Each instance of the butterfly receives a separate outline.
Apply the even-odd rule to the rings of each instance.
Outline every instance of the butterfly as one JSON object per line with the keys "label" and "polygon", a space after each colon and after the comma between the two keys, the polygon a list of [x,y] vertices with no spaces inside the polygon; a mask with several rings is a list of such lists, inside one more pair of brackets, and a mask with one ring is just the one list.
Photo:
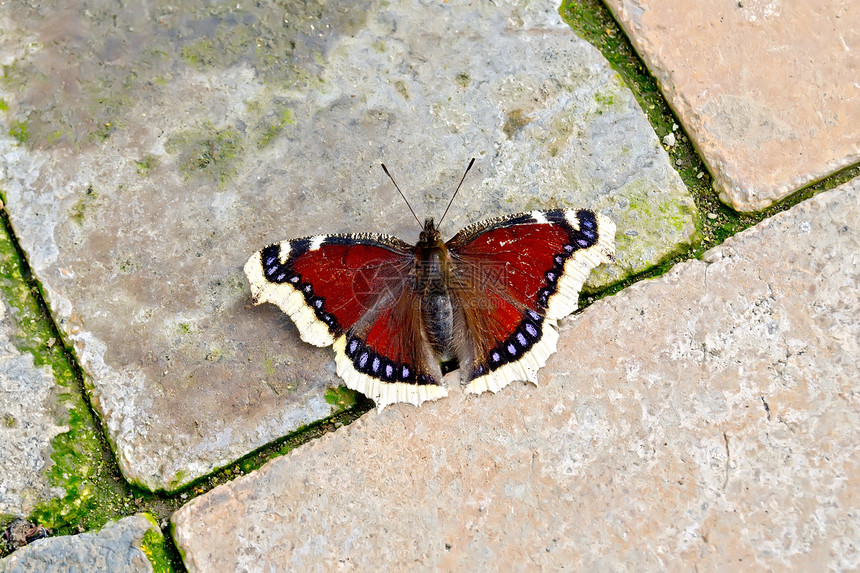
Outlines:
{"label": "butterfly", "polygon": [[[371,233],[320,235],[274,243],[253,254],[244,267],[255,304],[273,303],[292,318],[303,341],[319,347],[333,346],[337,372],[347,387],[367,395],[381,409],[390,404],[404,402],[416,405],[448,395],[442,380],[444,366],[457,362],[466,393],[496,392],[515,380],[537,382],[537,372],[557,348],[557,321],[577,309],[579,290],[594,267],[614,261],[615,224],[607,217],[590,209],[551,209],[492,218],[469,225],[444,242],[433,218],[426,219],[415,246],[389,235]],[[383,164],[397,191],[402,192]],[[472,159],[460,184],[474,163]]]}

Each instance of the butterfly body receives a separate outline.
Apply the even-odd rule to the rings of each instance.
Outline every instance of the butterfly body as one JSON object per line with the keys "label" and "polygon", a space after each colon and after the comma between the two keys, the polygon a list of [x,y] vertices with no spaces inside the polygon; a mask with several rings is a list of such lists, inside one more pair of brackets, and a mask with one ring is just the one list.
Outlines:
{"label": "butterfly body", "polygon": [[440,361],[448,361],[454,357],[453,338],[454,325],[453,320],[453,310],[447,287],[451,284],[450,269],[450,256],[433,219],[426,220],[418,242],[415,247],[414,269],[415,277],[415,289],[422,294],[418,299],[421,305],[421,312],[431,349]]}
{"label": "butterfly body", "polygon": [[592,268],[613,259],[615,226],[609,218],[585,209],[536,211],[488,220],[468,226],[445,243],[432,218],[427,220],[415,246],[390,236],[373,234],[325,235],[275,243],[254,254],[245,266],[255,303],[272,302],[293,318],[302,339],[314,345],[334,347],[338,375],[353,389],[367,394],[381,407],[396,402],[420,403],[447,395],[447,388],[443,385],[441,363],[456,360],[467,392],[497,391],[515,379],[536,382],[537,372],[557,346],[556,321],[577,309],[578,293]]}

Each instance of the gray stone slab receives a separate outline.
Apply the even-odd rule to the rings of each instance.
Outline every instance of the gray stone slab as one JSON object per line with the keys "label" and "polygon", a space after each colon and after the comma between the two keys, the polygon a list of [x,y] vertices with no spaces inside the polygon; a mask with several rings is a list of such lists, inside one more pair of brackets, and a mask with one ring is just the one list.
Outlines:
{"label": "gray stone slab", "polygon": [[288,318],[273,307],[251,308],[242,266],[252,253],[270,242],[324,232],[381,231],[415,241],[419,229],[377,164],[385,160],[421,215],[440,216],[469,157],[479,159],[442,229],[448,235],[478,218],[543,207],[589,206],[602,210],[618,223],[618,264],[594,276],[591,287],[604,285],[656,264],[696,239],[696,208],[634,99],[599,53],[578,38],[560,21],[555,3],[347,3],[334,2],[308,9],[300,2],[284,8],[262,4],[198,5],[183,1],[164,8],[128,9],[98,0],[80,9],[22,8],[4,15],[0,57],[7,71],[2,95],[10,109],[0,116],[8,127],[0,158],[10,217],[64,332],[75,347],[127,479],[150,489],[174,489],[333,411],[324,398],[325,388],[338,384],[332,353],[302,344]]}
{"label": "gray stone slab", "polygon": [[194,500],[173,514],[174,536],[190,571],[375,569],[382,566],[395,570],[491,570],[518,566],[526,570],[676,570],[723,571],[730,569],[817,571],[858,569],[860,430],[860,178],[781,213],[657,279],[643,281],[561,323],[559,349],[542,372],[540,388],[516,383],[498,394],[467,398],[461,391],[417,410],[400,404],[357,421]]}
{"label": "gray stone slab", "polygon": [[860,13],[854,0],[795,0],[788,2],[757,0],[714,2],[710,0],[667,0],[656,2],[637,0],[609,0],[605,1],[656,78],[712,174],[714,186],[723,201],[741,211],[758,211],[806,186],[860,160],[860,102],[857,79],[860,74],[860,52],[855,48],[860,31]]}
{"label": "gray stone slab", "polygon": [[38,504],[63,497],[66,493],[63,488],[53,487],[48,477],[48,470],[51,466],[52,440],[58,435],[68,430],[57,397],[58,388],[49,366],[35,367],[32,354],[19,352],[12,342],[11,337],[15,331],[5,303],[0,300],[0,515],[29,515]]}
{"label": "gray stone slab", "polygon": [[116,573],[141,573],[154,571],[150,548],[163,542],[163,537],[154,520],[145,514],[137,514],[108,524],[98,532],[41,539],[21,548],[0,561],[0,573],[48,572],[57,573],[95,572]]}

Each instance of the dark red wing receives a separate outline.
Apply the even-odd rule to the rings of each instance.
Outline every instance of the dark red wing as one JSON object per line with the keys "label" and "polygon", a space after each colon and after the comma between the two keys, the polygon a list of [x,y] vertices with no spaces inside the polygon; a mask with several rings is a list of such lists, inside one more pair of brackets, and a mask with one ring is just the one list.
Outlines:
{"label": "dark red wing", "polygon": [[536,380],[537,371],[555,349],[557,334],[554,328],[556,321],[577,309],[579,292],[590,271],[600,263],[610,261],[614,250],[614,224],[607,218],[588,210],[570,211],[540,211],[481,222],[466,228],[447,243],[452,263],[452,302],[462,318],[462,337],[465,341],[459,359],[471,392],[495,391],[514,380]]}
{"label": "dark red wing", "polygon": [[334,345],[338,373],[351,388],[366,394],[380,406],[399,401],[419,402],[445,395],[435,368],[426,358],[427,345],[422,343],[422,325],[418,322],[420,314],[408,309],[415,304],[410,272],[414,264],[413,247],[389,236],[364,234],[310,237],[271,245],[254,254],[245,266],[255,303],[270,302],[277,305],[293,319],[303,340],[318,346]]}
{"label": "dark red wing", "polygon": [[343,336],[335,342],[337,372],[347,383],[348,387],[361,391],[373,399],[379,407],[398,402],[408,402],[419,406],[424,401],[437,399],[447,395],[447,389],[441,385],[441,369],[429,343],[421,312],[419,295],[409,283],[403,283],[401,288],[370,311]]}
{"label": "dark red wing", "polygon": [[331,345],[381,299],[407,279],[412,257],[410,246],[396,239],[381,235],[342,235],[309,237],[271,245],[254,254],[245,266],[255,303],[270,302],[276,304],[293,319],[303,340],[318,346]]}

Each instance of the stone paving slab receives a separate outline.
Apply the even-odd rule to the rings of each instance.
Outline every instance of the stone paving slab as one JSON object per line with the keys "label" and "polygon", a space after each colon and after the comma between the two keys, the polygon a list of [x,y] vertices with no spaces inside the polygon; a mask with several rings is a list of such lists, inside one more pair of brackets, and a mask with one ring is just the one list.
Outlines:
{"label": "stone paving slab", "polygon": [[151,573],[157,565],[160,571],[165,571],[163,536],[154,519],[146,514],[137,514],[108,524],[98,532],[84,533],[73,536],[63,536],[38,540],[20,549],[0,561],[0,573],[48,572],[57,573],[95,572],[116,573]]}
{"label": "stone paving slab", "polygon": [[591,206],[608,214],[618,223],[618,265],[593,276],[595,288],[649,268],[696,240],[696,208],[635,100],[599,53],[564,26],[553,2],[369,2],[208,4],[185,0],[143,9],[97,0],[77,6],[23,5],[0,16],[4,140],[0,142],[0,178],[10,218],[63,331],[77,353],[126,478],[144,488],[172,490],[306,424],[330,415],[336,408],[326,401],[326,388],[339,385],[331,352],[301,343],[289,319],[272,306],[252,309],[242,267],[250,254],[271,242],[323,232],[383,231],[414,241],[419,229],[377,164],[384,159],[421,215],[440,215],[470,156],[479,159],[442,229],[449,235],[476,219],[540,207]]}
{"label": "stone paving slab", "polygon": [[854,0],[797,0],[790,2],[755,0],[713,2],[709,0],[673,0],[654,2],[639,0],[605,0],[607,4],[656,79],[706,163],[722,200],[739,211],[758,211],[804,187],[860,160],[860,48],[860,13]]}
{"label": "stone paving slab", "polygon": [[174,535],[189,571],[377,569],[381,564],[392,570],[490,570],[500,567],[527,570],[786,570],[805,571],[848,570],[860,567],[860,501],[860,391],[860,178],[760,223],[705,254],[703,260],[682,263],[658,279],[640,282],[562,322],[558,351],[540,374],[540,388],[517,383],[497,394],[466,398],[461,392],[417,410],[399,405],[365,417],[190,502],[173,515]]}

